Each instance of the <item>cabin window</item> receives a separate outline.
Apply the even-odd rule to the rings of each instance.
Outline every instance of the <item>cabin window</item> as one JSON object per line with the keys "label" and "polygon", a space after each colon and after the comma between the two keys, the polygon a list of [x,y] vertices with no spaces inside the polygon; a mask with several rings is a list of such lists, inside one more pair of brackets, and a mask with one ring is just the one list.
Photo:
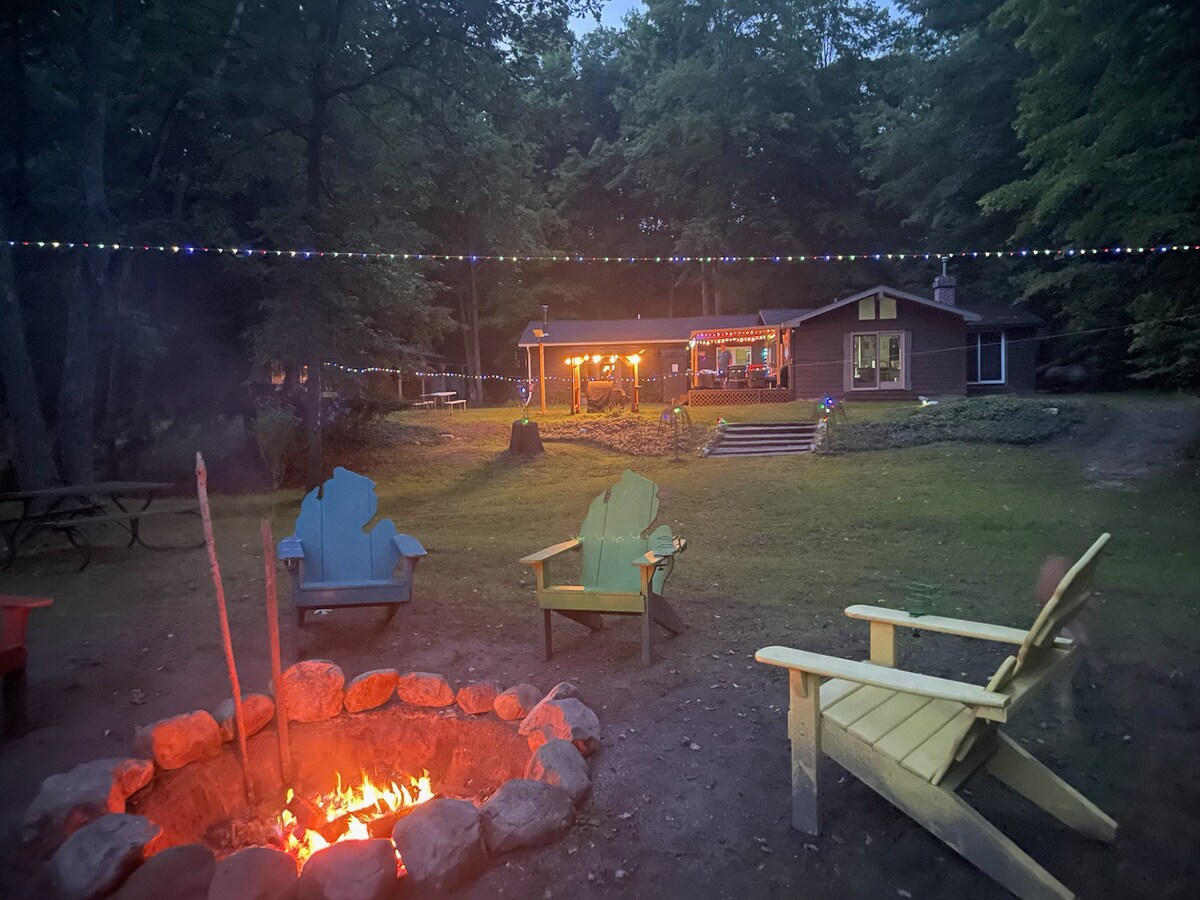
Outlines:
{"label": "cabin window", "polygon": [[967,382],[971,384],[1003,384],[1006,380],[1006,359],[1007,351],[1005,334],[1002,330],[991,332],[979,332],[968,336],[966,350],[966,366]]}
{"label": "cabin window", "polygon": [[875,306],[876,296],[871,296],[860,299],[858,303],[858,316],[859,320],[874,320],[876,317]]}
{"label": "cabin window", "polygon": [[897,315],[897,305],[895,297],[881,296],[879,299],[879,319],[896,319]]}
{"label": "cabin window", "polygon": [[904,380],[903,365],[903,333],[854,334],[852,338],[851,351],[851,387],[856,390],[889,389],[902,388]]}

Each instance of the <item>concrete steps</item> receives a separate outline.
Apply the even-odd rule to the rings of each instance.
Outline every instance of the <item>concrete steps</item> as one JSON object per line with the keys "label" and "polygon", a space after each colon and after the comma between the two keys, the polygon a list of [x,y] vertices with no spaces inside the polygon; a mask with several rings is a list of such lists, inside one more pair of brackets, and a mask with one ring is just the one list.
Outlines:
{"label": "concrete steps", "polygon": [[761,423],[727,424],[709,454],[710,457],[734,457],[780,455],[812,452],[816,435],[816,423],[780,422],[776,423]]}

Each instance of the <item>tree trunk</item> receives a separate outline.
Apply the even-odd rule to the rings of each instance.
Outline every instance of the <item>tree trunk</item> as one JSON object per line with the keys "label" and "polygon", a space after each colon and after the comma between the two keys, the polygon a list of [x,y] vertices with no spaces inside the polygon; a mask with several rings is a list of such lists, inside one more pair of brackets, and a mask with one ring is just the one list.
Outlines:
{"label": "tree trunk", "polygon": [[25,317],[21,306],[11,252],[7,243],[10,224],[20,229],[22,213],[27,203],[26,134],[27,113],[20,19],[24,3],[13,2],[8,5],[4,32],[0,39],[3,67],[0,71],[0,113],[7,123],[0,146],[0,168],[10,179],[0,194],[0,380],[4,387],[4,402],[13,432],[14,464],[21,489],[35,489],[59,483],[60,478],[54,461],[52,439],[41,404],[33,366],[26,341]]}
{"label": "tree trunk", "polygon": [[26,342],[24,318],[18,295],[10,248],[7,243],[6,212],[0,202],[0,378],[3,382],[7,409],[15,430],[15,464],[20,488],[29,490],[46,487],[59,483],[59,474],[55,465],[50,434],[40,403],[32,363]]}
{"label": "tree trunk", "polygon": [[[83,252],[77,271],[77,289],[69,296],[63,372],[58,413],[59,450],[65,477],[73,483],[88,483],[94,479],[94,428],[96,367],[93,317],[102,300],[108,272],[109,252],[90,250]],[[113,0],[92,0],[88,12],[81,58],[81,88],[79,106],[81,124],[80,165],[83,233],[92,241],[107,240],[111,221],[106,199],[104,169],[109,46],[113,25]]]}
{"label": "tree trunk", "polygon": [[708,262],[701,262],[701,284],[702,316],[709,316],[713,315],[714,304],[713,277],[712,269],[713,264]]}
{"label": "tree trunk", "polygon": [[482,401],[482,374],[480,340],[480,306],[475,263],[469,263],[469,306],[471,341],[470,354],[467,360],[467,391],[473,405]]}
{"label": "tree trunk", "polygon": [[[306,177],[305,204],[306,218],[314,240],[322,238],[321,211],[323,172],[323,145],[328,126],[329,78],[328,69],[345,9],[345,0],[327,0],[317,7],[318,29],[316,44],[312,49],[312,65],[309,88],[311,105],[306,144]],[[314,332],[307,337],[308,376],[305,407],[306,455],[306,486],[311,489],[320,485],[323,479],[323,440],[321,414],[322,364],[320,324],[313,324]],[[314,297],[310,300],[318,311],[323,306],[321,297]]]}

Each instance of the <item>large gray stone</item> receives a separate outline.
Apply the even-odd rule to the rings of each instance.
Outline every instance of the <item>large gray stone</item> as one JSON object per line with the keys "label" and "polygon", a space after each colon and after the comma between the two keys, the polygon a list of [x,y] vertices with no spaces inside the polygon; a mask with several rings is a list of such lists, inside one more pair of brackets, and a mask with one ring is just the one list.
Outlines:
{"label": "large gray stone", "polygon": [[521,848],[539,846],[561,839],[570,830],[575,818],[575,807],[567,793],[558,787],[539,781],[517,779],[506,782],[480,809],[482,829],[486,848],[493,857]]}
{"label": "large gray stone", "polygon": [[443,676],[437,674],[418,672],[411,672],[401,676],[398,680],[396,691],[398,697],[405,702],[417,706],[439,708],[449,706],[454,703],[455,695],[454,690]]}
{"label": "large gray stone", "polygon": [[236,852],[218,863],[209,888],[208,900],[279,900],[295,887],[297,879],[297,868],[295,860],[284,852],[264,847],[251,847]]}
{"label": "large gray stone", "polygon": [[358,712],[376,708],[387,702],[394,694],[399,675],[396,669],[377,669],[360,674],[351,681],[345,692],[344,705],[348,712]]}
{"label": "large gray stone", "polygon": [[304,660],[293,665],[281,673],[280,685],[272,685],[277,702],[283,701],[288,721],[311,722],[332,718],[342,712],[344,675],[340,667],[328,660]]}
{"label": "large gray stone", "polygon": [[43,781],[38,793],[26,811],[22,827],[22,840],[36,845],[39,852],[49,855],[80,827],[108,813],[125,813],[127,798],[150,782],[154,773],[154,765],[150,760],[133,758],[109,758],[82,763],[66,773],[51,775]]}
{"label": "large gray stone", "polygon": [[166,849],[152,857],[130,875],[113,896],[113,900],[206,900],[216,867],[216,861],[212,850],[201,844],[187,844]]}
{"label": "large gray stone", "polygon": [[492,682],[479,682],[466,685],[459,689],[455,698],[457,704],[465,712],[472,715],[478,715],[493,711],[496,698],[499,692],[498,686]]}
{"label": "large gray stone", "polygon": [[[275,714],[275,704],[271,697],[264,694],[252,693],[242,696],[242,708],[247,737],[253,736],[270,723]],[[219,726],[222,739],[227,742],[235,740],[236,734],[236,724],[233,698],[227,698],[217,708],[214,714]]]}
{"label": "large gray stone", "polygon": [[539,747],[531,757],[525,773],[525,778],[555,785],[566,792],[574,804],[578,805],[591,790],[591,779],[588,765],[575,745],[567,741],[555,738],[548,741]]}
{"label": "large gray stone", "polygon": [[535,750],[544,743],[555,738],[569,741],[574,744],[584,756],[588,756],[599,747],[600,731],[599,722],[594,712],[577,699],[570,698],[541,703],[524,719],[518,729],[520,734],[527,737],[531,748]]}
{"label": "large gray stone", "polygon": [[571,682],[564,681],[557,684],[531,708],[527,716],[536,713],[543,704],[557,700],[576,698],[582,700],[578,688]]}
{"label": "large gray stone", "polygon": [[537,687],[527,683],[522,683],[507,689],[499,694],[494,701],[494,708],[499,717],[506,720],[513,720],[527,717],[532,709],[537,705],[542,696]]}
{"label": "large gray stone", "polygon": [[196,711],[167,718],[136,729],[135,746],[138,751],[152,757],[155,763],[162,769],[176,769],[195,761],[220,752],[222,745],[220,728],[211,714],[203,710]]}
{"label": "large gray stone", "polygon": [[397,883],[397,861],[395,848],[391,841],[386,839],[342,841],[316,852],[306,862],[300,878],[297,900],[390,900]]}
{"label": "large gray stone", "polygon": [[483,843],[480,814],[471,802],[455,799],[435,799],[422,804],[394,826],[392,838],[408,873],[406,880],[421,892],[441,893],[452,890],[474,879],[487,865],[487,854]]}
{"label": "large gray stone", "polygon": [[62,900],[94,900],[108,895],[124,881],[143,862],[162,831],[161,827],[144,817],[112,812],[83,826],[73,833],[54,854],[51,864],[57,889]]}

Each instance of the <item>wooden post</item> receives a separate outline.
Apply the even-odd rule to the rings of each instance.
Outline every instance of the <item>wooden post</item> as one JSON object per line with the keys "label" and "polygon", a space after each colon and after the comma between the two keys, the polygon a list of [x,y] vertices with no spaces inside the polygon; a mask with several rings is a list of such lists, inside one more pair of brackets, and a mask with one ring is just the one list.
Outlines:
{"label": "wooden post", "polygon": [[283,782],[286,786],[291,780],[291,760],[287,724],[285,694],[282,689],[280,641],[278,619],[276,577],[276,568],[274,556],[274,543],[270,522],[264,518],[261,523],[266,589],[266,607],[270,648],[272,679],[275,686],[275,707],[280,758],[280,769]]}
{"label": "wooden post", "polygon": [[544,346],[540,337],[539,340],[539,378],[540,400],[540,409],[542,414],[547,413],[546,398],[546,384],[545,363]]}
{"label": "wooden post", "polygon": [[216,595],[221,634],[231,683],[237,737],[242,767],[243,783],[247,803],[254,803],[250,782],[248,759],[240,685],[233,651],[225,597],[215,546],[215,540],[207,491],[207,470],[201,454],[197,451],[196,460],[197,492],[213,582]]}
{"label": "wooden post", "polygon": [[793,825],[795,829],[814,835],[819,833],[818,765],[821,751],[819,688],[819,677],[811,673],[791,669],[789,673],[790,697],[788,728],[791,750]]}
{"label": "wooden post", "polygon": [[891,623],[871,621],[870,626],[870,661],[875,664],[892,667],[897,665],[895,630]]}

